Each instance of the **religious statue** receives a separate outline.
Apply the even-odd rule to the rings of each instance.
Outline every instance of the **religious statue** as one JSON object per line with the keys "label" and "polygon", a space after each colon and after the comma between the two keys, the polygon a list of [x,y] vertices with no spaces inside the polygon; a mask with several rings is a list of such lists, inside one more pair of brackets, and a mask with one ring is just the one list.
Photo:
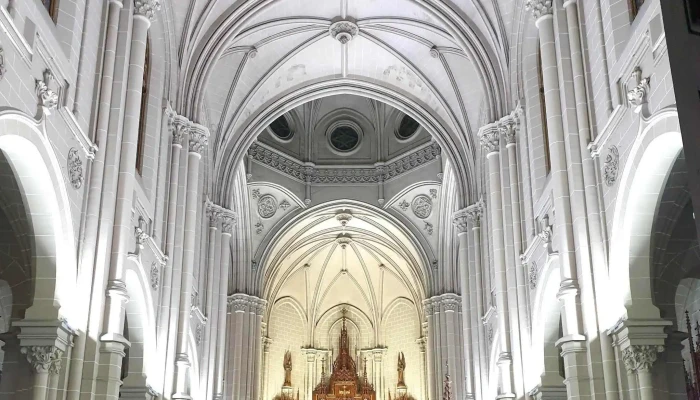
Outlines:
{"label": "religious statue", "polygon": [[283,364],[285,372],[285,377],[283,386],[287,387],[291,387],[292,386],[291,382],[292,362],[292,358],[291,353],[288,349],[285,353],[284,358]]}
{"label": "religious statue", "polygon": [[399,352],[398,357],[398,365],[397,369],[398,373],[398,380],[397,387],[401,388],[406,386],[404,379],[404,372],[406,367],[405,358],[403,352]]}

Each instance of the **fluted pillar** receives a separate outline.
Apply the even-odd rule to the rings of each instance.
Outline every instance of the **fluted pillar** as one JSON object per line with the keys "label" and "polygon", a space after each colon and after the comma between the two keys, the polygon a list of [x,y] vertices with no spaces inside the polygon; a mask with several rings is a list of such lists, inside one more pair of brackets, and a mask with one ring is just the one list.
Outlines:
{"label": "fluted pillar", "polygon": [[229,210],[224,210],[222,217],[222,229],[221,248],[219,286],[219,305],[218,310],[219,332],[217,336],[216,367],[215,388],[216,386],[216,399],[223,399],[225,394],[224,381],[224,376],[227,351],[225,350],[226,346],[226,333],[230,328],[227,323],[227,301],[228,279],[230,266],[231,252],[231,240],[236,219],[235,214]]}
{"label": "fluted pillar", "polygon": [[113,91],[113,81],[115,73],[117,40],[119,31],[119,16],[123,7],[122,0],[110,0],[108,6],[102,64],[102,71],[99,96],[99,104],[97,112],[97,122],[95,128],[95,143],[99,148],[89,168],[89,187],[86,195],[84,231],[82,235],[83,242],[80,248],[80,272],[77,287],[83,288],[87,291],[81,295],[83,300],[79,302],[82,308],[80,313],[86,318],[80,329],[84,332],[77,336],[74,348],[72,352],[66,392],[69,400],[76,399],[79,395],[87,342],[88,320],[90,313],[90,308],[94,306],[101,312],[101,303],[95,305],[91,300],[93,283],[100,280],[94,280],[100,217],[100,212],[102,201],[110,110]]}
{"label": "fluted pillar", "polygon": [[495,271],[495,283],[496,303],[501,350],[498,360],[498,365],[500,373],[499,398],[514,398],[513,387],[513,376],[511,352],[509,314],[506,289],[505,251],[503,231],[503,223],[500,167],[500,144],[497,122],[482,127],[479,132],[480,141],[485,150],[488,165],[490,198],[489,205],[493,242],[493,267]]}
{"label": "fluted pillar", "polygon": [[453,223],[458,232],[459,248],[458,261],[461,281],[462,295],[462,304],[463,312],[462,317],[465,363],[465,387],[464,389],[466,398],[473,398],[474,394],[474,380],[473,367],[475,358],[475,354],[479,354],[478,350],[474,353],[473,341],[472,337],[473,333],[474,322],[471,317],[474,314],[471,309],[472,305],[472,289],[471,291],[473,276],[469,267],[469,251],[468,228],[469,218],[465,209],[457,212],[453,217]]}
{"label": "fluted pillar", "polygon": [[177,339],[176,375],[174,399],[190,399],[189,390],[187,383],[187,372],[191,364],[188,351],[188,337],[190,329],[190,315],[192,304],[192,288],[194,260],[195,237],[197,226],[197,209],[199,202],[199,165],[201,157],[208,143],[208,131],[200,125],[193,124],[189,133],[189,146],[187,176],[187,191],[185,203],[183,260],[182,267],[182,284],[179,308],[179,315]]}
{"label": "fluted pillar", "polygon": [[219,286],[218,282],[220,278],[220,257],[221,253],[219,250],[222,235],[218,228],[219,223],[222,217],[222,212],[221,208],[209,202],[206,210],[209,221],[208,253],[207,257],[208,261],[207,282],[207,296],[205,308],[206,315],[208,319],[207,324],[207,332],[208,338],[205,342],[204,352],[203,356],[204,364],[202,370],[202,379],[206,389],[204,398],[209,399],[213,398],[216,393],[215,382],[215,369],[216,363],[215,359],[217,339],[219,333],[218,320]]}

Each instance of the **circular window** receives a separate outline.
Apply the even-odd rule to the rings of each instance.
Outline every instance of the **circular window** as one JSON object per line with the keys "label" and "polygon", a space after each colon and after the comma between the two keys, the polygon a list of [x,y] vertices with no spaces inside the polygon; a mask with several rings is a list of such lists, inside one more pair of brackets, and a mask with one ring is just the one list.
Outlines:
{"label": "circular window", "polygon": [[406,114],[401,120],[398,128],[396,132],[397,137],[402,140],[408,139],[414,135],[417,131],[420,126],[418,122],[411,117]]}
{"label": "circular window", "polygon": [[339,126],[332,131],[330,135],[330,142],[333,147],[337,150],[341,152],[348,152],[356,148],[359,143],[360,137],[356,130],[349,126]]}
{"label": "circular window", "polygon": [[293,132],[289,124],[284,116],[281,116],[276,119],[270,124],[270,128],[275,135],[280,139],[285,140],[289,140],[293,136]]}

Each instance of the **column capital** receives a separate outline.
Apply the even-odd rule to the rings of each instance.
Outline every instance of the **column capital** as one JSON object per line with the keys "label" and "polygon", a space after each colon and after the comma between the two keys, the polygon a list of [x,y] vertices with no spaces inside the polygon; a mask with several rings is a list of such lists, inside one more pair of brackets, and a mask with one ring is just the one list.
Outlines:
{"label": "column capital", "polygon": [[553,0],[526,0],[525,6],[527,10],[531,12],[533,16],[536,21],[543,17],[548,15],[552,15],[553,11]]}
{"label": "column capital", "polygon": [[499,136],[498,123],[492,123],[484,126],[479,129],[478,136],[481,144],[486,150],[487,154],[493,153],[499,151]]}
{"label": "column capital", "polygon": [[156,12],[161,9],[161,4],[160,0],[134,0],[134,16],[140,16],[145,17],[150,22],[154,21]]}
{"label": "column capital", "polygon": [[499,121],[498,128],[499,132],[505,140],[507,145],[515,144],[516,140],[516,131],[517,133],[516,120],[512,114],[503,118]]}
{"label": "column capital", "polygon": [[245,312],[248,306],[248,301],[249,303],[248,297],[250,296],[241,293],[238,293],[228,296],[227,303],[230,309],[234,312]]}
{"label": "column capital", "polygon": [[198,124],[192,124],[191,128],[189,132],[189,152],[194,153],[201,155],[205,149],[208,145],[208,141],[209,133],[207,128],[202,125]]}
{"label": "column capital", "polygon": [[632,345],[622,350],[622,355],[625,366],[628,372],[650,371],[657,358],[658,353],[664,350],[664,346],[650,345]]}
{"label": "column capital", "polygon": [[46,373],[57,374],[60,372],[61,364],[61,358],[63,355],[63,350],[59,349],[57,346],[23,346],[20,350],[22,354],[24,354],[36,373]]}
{"label": "column capital", "polygon": [[469,218],[467,214],[467,208],[456,211],[453,215],[452,220],[453,224],[457,230],[459,234],[464,233],[468,231],[468,226]]}
{"label": "column capital", "polygon": [[480,222],[483,215],[483,210],[484,212],[485,205],[482,199],[464,209],[465,213],[467,217],[474,227],[480,227]]}
{"label": "column capital", "polygon": [[182,116],[175,114],[172,119],[172,141],[173,145],[177,145],[182,146],[185,137],[189,134],[191,126],[191,122],[186,118]]}
{"label": "column capital", "polygon": [[209,220],[209,226],[212,228],[216,228],[218,224],[223,218],[223,214],[220,207],[210,202],[207,202],[206,213]]}

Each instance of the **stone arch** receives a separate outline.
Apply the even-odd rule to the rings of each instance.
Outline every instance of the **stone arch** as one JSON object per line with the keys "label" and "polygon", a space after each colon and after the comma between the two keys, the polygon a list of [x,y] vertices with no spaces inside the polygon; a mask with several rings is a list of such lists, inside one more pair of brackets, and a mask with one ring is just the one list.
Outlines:
{"label": "stone arch", "polygon": [[651,238],[653,231],[653,224],[668,174],[682,148],[682,142],[676,109],[664,109],[647,119],[642,117],[637,138],[631,148],[618,184],[620,189],[615,204],[613,218],[610,260],[610,284],[617,289],[599,300],[611,304],[607,315],[602,315],[601,320],[604,326],[612,326],[620,317],[656,319],[660,317],[659,309],[653,304],[652,293],[652,249]]}
{"label": "stone arch", "polygon": [[230,203],[235,189],[235,172],[243,157],[258,135],[277,118],[289,110],[315,99],[336,95],[353,95],[370,98],[387,104],[413,118],[427,131],[441,147],[443,157],[447,157],[454,169],[459,202],[464,206],[477,197],[474,174],[476,169],[473,155],[475,150],[469,142],[471,138],[467,138],[447,128],[450,124],[434,112],[432,107],[395,89],[385,87],[376,83],[355,79],[330,77],[324,80],[311,82],[304,82],[288,93],[277,93],[259,109],[257,113],[249,117],[245,123],[241,124],[237,135],[228,137],[221,158],[217,159],[213,168],[214,175],[221,176],[223,184],[214,194],[224,204]]}
{"label": "stone arch", "polygon": [[154,304],[149,280],[140,262],[130,262],[126,270],[125,279],[129,300],[126,304],[126,318],[128,318],[128,339],[131,344],[129,351],[129,373],[124,381],[124,387],[144,388],[147,384],[153,387],[160,387],[159,383],[153,380],[161,377],[155,364],[157,360]]}
{"label": "stone arch", "polygon": [[560,284],[558,257],[554,255],[549,255],[546,264],[543,269],[540,282],[535,293],[532,331],[531,364],[532,368],[525,371],[530,375],[525,377],[531,388],[536,386],[547,387],[557,386],[564,387],[563,378],[560,374],[559,365],[560,355],[556,343],[561,336],[560,328],[561,320],[560,304],[557,296]]}
{"label": "stone arch", "polygon": [[73,302],[77,271],[75,249],[75,235],[71,213],[72,205],[68,198],[64,177],[59,162],[47,137],[45,124],[17,111],[7,110],[0,113],[0,150],[4,153],[21,190],[22,200],[27,216],[31,238],[31,262],[32,276],[36,283],[32,305],[26,310],[25,319],[46,320],[56,320],[63,317],[69,321],[77,319]]}

